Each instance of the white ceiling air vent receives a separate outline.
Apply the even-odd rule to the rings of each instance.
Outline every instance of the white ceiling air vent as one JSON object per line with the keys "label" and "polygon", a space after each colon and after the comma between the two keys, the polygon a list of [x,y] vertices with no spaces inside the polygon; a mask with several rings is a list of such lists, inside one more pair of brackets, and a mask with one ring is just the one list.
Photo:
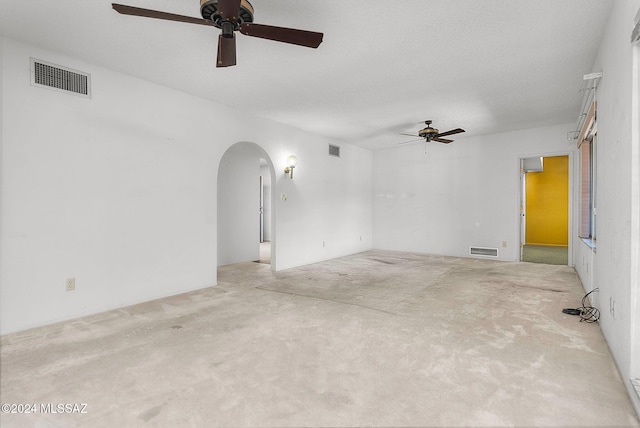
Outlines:
{"label": "white ceiling air vent", "polygon": [[31,84],[34,86],[44,87],[89,98],[91,97],[90,86],[90,76],[89,74],[36,59],[31,58]]}
{"label": "white ceiling air vent", "polygon": [[329,155],[337,157],[340,157],[340,147],[338,146],[333,145],[329,144]]}
{"label": "white ceiling air vent", "polygon": [[498,257],[498,250],[497,248],[475,247],[470,247],[470,255],[488,256],[491,257]]}

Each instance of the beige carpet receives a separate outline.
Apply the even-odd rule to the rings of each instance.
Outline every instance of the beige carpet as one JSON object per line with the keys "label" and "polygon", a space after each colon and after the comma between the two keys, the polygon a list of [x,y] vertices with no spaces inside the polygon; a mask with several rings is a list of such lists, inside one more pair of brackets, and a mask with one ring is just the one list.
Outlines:
{"label": "beige carpet", "polygon": [[564,246],[546,246],[528,244],[524,246],[523,251],[522,261],[535,263],[539,263],[559,265],[568,265],[568,247]]}
{"label": "beige carpet", "polygon": [[296,426],[301,427],[354,426],[640,426],[598,326],[561,313],[563,307],[576,307],[584,293],[574,271],[568,267],[374,251],[273,274],[267,264],[247,263],[220,268],[218,287],[1,337],[1,394],[3,403],[86,403],[85,414],[1,414],[1,427],[42,426],[124,427],[137,426],[180,427]]}

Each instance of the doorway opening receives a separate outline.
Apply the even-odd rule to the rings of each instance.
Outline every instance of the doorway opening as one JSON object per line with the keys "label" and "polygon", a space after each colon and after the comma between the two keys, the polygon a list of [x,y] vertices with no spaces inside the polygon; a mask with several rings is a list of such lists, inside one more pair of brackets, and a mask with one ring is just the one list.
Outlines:
{"label": "doorway opening", "polygon": [[561,265],[569,265],[569,200],[569,155],[561,156],[537,157],[522,159],[521,164],[522,195],[521,200],[521,261],[528,262]]}
{"label": "doorway opening", "polygon": [[271,205],[272,183],[269,165],[265,158],[260,158],[260,163],[259,190],[259,237],[260,247],[258,263],[271,264],[271,238],[272,236],[271,221],[272,203]]}
{"label": "doorway opening", "polygon": [[271,265],[273,270],[275,266],[275,221],[272,185],[275,181],[275,172],[273,164],[266,152],[259,146],[252,143],[242,142],[233,145],[225,153],[221,159],[218,171],[217,216],[218,239],[217,240],[218,266],[247,262],[257,262]]}

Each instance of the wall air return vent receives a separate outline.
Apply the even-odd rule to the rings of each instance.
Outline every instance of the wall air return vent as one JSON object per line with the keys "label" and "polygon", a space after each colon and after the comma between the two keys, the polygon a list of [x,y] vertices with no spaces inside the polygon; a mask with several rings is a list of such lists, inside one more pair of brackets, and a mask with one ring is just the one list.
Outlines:
{"label": "wall air return vent", "polygon": [[31,84],[34,86],[44,87],[88,98],[91,98],[90,85],[90,75],[86,73],[31,58]]}
{"label": "wall air return vent", "polygon": [[331,145],[330,143],[329,148],[329,155],[337,157],[340,157],[340,148],[339,146]]}
{"label": "wall air return vent", "polygon": [[498,250],[497,248],[475,247],[470,247],[470,255],[486,256],[491,257],[498,257]]}

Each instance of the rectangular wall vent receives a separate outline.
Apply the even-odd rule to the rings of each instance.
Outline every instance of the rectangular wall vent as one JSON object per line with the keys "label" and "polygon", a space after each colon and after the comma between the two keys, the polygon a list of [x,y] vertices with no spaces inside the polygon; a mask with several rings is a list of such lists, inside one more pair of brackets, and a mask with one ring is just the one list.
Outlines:
{"label": "rectangular wall vent", "polygon": [[470,255],[488,256],[491,257],[498,257],[498,250],[497,248],[475,247],[470,247]]}
{"label": "rectangular wall vent", "polygon": [[31,58],[31,85],[36,86],[45,87],[89,98],[91,97],[90,88],[90,74],[79,71]]}
{"label": "rectangular wall vent", "polygon": [[329,155],[333,156],[340,157],[340,148],[339,146],[331,145],[330,143],[329,148]]}

